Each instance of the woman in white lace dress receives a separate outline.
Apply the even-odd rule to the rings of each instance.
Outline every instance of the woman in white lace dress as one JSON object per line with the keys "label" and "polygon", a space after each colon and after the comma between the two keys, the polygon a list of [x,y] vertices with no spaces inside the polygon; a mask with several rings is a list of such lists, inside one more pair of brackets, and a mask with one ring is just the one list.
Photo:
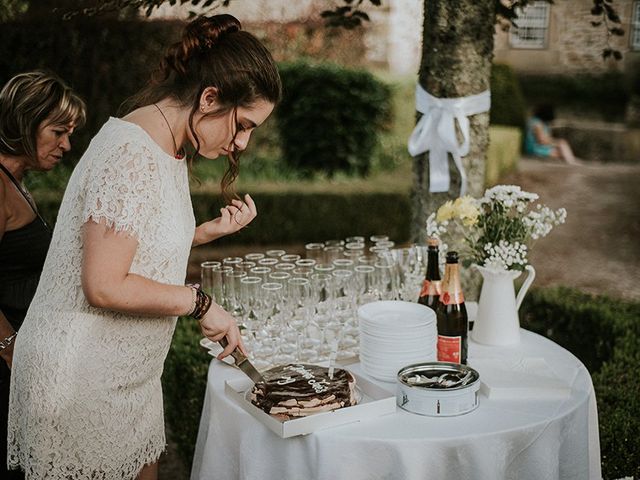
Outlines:
{"label": "woman in white lace dress", "polygon": [[181,41],[170,47],[156,79],[134,98],[135,109],[122,119],[110,118],[94,138],[73,173],[63,199],[39,286],[15,346],[9,420],[9,467],[23,469],[27,479],[112,480],[157,478],[157,461],[165,446],[162,395],[160,378],[178,315],[189,315],[199,320],[204,334],[215,342],[225,337],[230,343],[221,356],[229,354],[236,346],[244,350],[235,320],[200,290],[184,285],[189,248],[237,231],[253,219],[257,211],[251,198],[232,199],[217,218],[196,227],[188,187],[188,164],[183,147],[208,159],[226,155],[230,165],[221,183],[225,193],[237,175],[239,152],[245,148],[252,131],[268,117],[281,95],[280,79],[271,55],[255,37],[241,30],[238,20],[228,15],[199,18],[187,25]]}

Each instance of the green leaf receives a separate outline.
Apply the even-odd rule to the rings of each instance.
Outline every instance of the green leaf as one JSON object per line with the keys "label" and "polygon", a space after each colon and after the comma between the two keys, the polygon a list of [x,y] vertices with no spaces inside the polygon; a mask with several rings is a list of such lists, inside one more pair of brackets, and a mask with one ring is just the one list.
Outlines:
{"label": "green leaf", "polygon": [[352,17],[356,17],[361,18],[361,19],[366,21],[370,21],[370,17],[365,12],[359,11],[354,11]]}

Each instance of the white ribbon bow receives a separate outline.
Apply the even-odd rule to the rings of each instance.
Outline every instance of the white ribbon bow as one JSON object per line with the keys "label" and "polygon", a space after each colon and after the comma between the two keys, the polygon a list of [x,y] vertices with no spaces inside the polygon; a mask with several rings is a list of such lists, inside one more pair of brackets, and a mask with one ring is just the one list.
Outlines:
{"label": "white ribbon bow", "polygon": [[[418,84],[416,90],[416,110],[423,114],[413,130],[408,142],[408,150],[413,157],[429,151],[430,184],[429,188],[430,192],[448,192],[450,185],[450,178],[448,160],[448,153],[451,153],[461,178],[461,186],[460,197],[466,193],[466,175],[461,159],[468,154],[470,145],[468,116],[488,111],[490,107],[490,90],[478,94],[465,97],[443,99],[432,96]],[[456,120],[463,137],[463,143],[459,144],[456,134]]]}

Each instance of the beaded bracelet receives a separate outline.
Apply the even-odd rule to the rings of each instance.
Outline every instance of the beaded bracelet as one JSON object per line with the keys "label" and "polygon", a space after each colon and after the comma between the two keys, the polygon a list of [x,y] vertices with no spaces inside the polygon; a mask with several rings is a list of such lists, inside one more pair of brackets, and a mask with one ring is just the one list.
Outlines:
{"label": "beaded bracelet", "polygon": [[0,351],[1,351],[11,346],[17,336],[17,332],[14,332],[14,333],[10,335],[2,340],[0,340]]}
{"label": "beaded bracelet", "polygon": [[191,316],[191,313],[196,309],[197,303],[197,295],[198,285],[190,284],[185,285],[190,288],[192,292],[192,301],[191,306],[187,314],[187,316]]}
{"label": "beaded bracelet", "polygon": [[187,315],[198,320],[201,320],[210,308],[212,303],[211,297],[202,290],[199,286],[193,285],[187,285],[193,290],[194,294],[194,299],[192,311]]}

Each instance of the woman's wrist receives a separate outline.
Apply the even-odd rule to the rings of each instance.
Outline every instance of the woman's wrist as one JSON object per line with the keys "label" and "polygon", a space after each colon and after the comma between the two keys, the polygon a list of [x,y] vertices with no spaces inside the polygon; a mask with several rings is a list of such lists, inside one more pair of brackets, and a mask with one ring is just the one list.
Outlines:
{"label": "woman's wrist", "polygon": [[191,308],[187,316],[189,316],[200,321],[203,318],[210,308],[212,304],[212,300],[211,296],[206,293],[201,289],[199,285],[191,285],[187,285],[192,291],[193,296]]}

